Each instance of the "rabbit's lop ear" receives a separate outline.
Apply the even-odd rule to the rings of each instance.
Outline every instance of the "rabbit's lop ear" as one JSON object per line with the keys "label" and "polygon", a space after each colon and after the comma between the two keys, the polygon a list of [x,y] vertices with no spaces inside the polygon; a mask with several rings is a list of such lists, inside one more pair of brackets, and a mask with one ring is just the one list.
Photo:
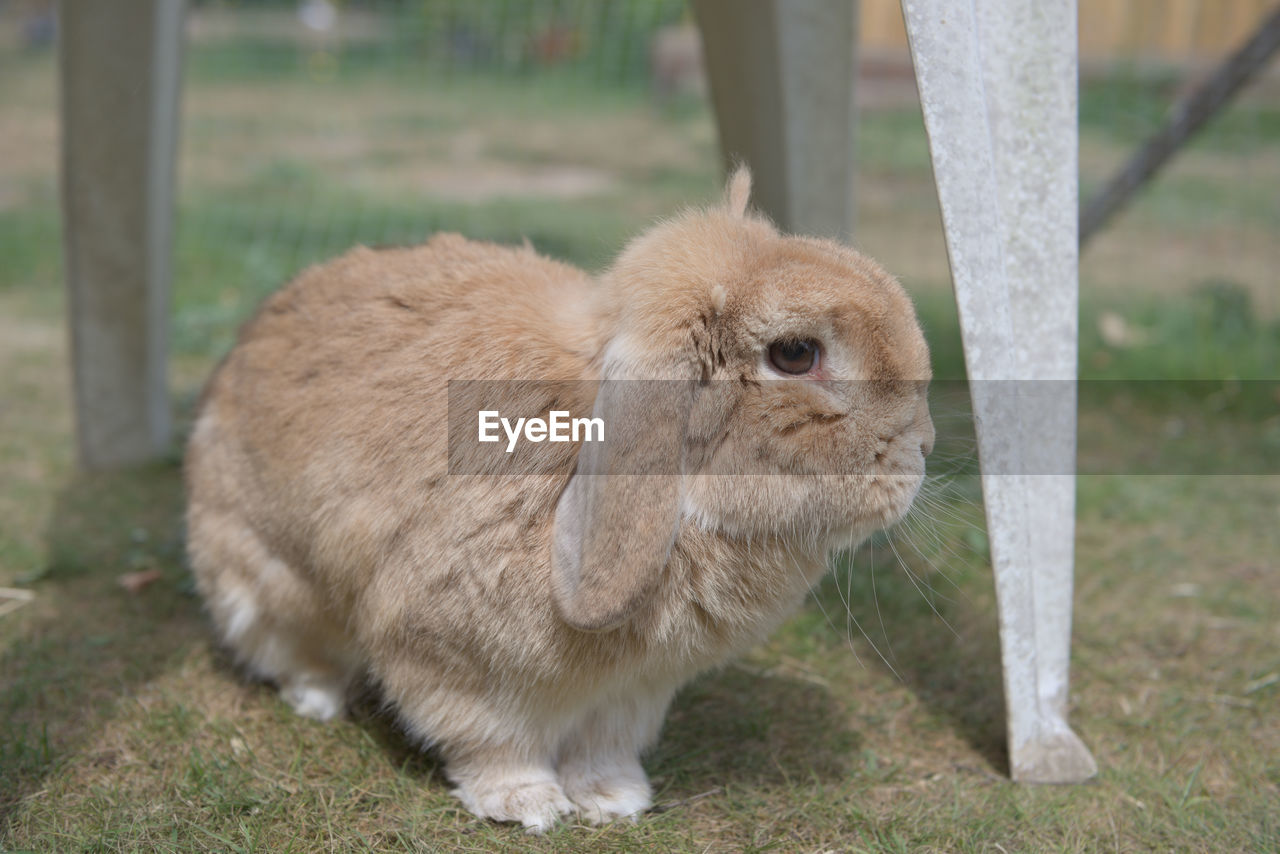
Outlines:
{"label": "rabbit's lop ear", "polygon": [[680,458],[694,393],[692,381],[607,379],[601,382],[592,415],[605,423],[603,442],[585,442],[577,460],[577,467],[556,508],[553,533],[553,597],[559,616],[568,624],[583,631],[605,631],[626,622],[656,589],[676,535],[680,509]]}

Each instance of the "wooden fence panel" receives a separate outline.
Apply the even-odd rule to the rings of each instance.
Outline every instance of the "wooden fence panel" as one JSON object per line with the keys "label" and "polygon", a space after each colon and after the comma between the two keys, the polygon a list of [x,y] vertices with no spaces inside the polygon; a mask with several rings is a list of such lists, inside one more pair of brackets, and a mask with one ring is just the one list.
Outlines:
{"label": "wooden fence panel", "polygon": [[[1244,41],[1275,4],[1276,0],[1079,0],[1079,35],[1082,60],[1093,62],[1115,62],[1129,60],[1148,60],[1175,63],[1212,60],[1226,54]],[[906,35],[899,0],[861,0],[860,41],[864,49],[887,52],[907,50]]]}

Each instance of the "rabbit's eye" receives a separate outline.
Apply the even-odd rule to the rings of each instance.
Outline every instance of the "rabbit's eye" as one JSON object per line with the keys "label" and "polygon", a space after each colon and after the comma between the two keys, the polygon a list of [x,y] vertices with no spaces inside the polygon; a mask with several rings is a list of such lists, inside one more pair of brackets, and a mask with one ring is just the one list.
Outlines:
{"label": "rabbit's eye", "polygon": [[799,375],[807,373],[816,367],[819,355],[819,347],[816,341],[809,340],[785,340],[775,342],[769,346],[769,360],[773,367],[786,374]]}

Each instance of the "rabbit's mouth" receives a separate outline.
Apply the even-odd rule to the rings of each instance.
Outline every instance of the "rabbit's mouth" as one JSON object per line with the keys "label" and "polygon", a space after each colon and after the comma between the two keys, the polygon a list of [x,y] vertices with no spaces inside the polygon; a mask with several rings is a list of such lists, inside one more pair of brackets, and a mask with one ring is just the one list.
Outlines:
{"label": "rabbit's mouth", "polygon": [[904,519],[924,480],[923,459],[914,466],[900,465],[890,472],[868,474],[748,475],[697,475],[685,477],[681,509],[686,521],[704,530],[720,532],[735,538],[775,537],[806,544],[819,550],[847,546]]}
{"label": "rabbit's mouth", "polygon": [[906,518],[924,481],[923,471],[919,474],[865,475],[871,499],[867,503],[850,513],[845,524],[834,528],[829,539],[828,553],[853,548],[876,532],[891,528]]}

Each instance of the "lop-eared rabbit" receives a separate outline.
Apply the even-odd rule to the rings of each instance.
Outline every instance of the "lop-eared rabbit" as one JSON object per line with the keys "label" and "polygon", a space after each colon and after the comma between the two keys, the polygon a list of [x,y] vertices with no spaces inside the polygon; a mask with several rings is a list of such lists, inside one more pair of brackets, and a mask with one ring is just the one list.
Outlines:
{"label": "lop-eared rabbit", "polygon": [[[307,270],[265,302],[209,382],[186,453],[189,553],[196,580],[220,638],[252,675],[275,682],[298,714],[325,720],[343,712],[349,687],[363,678],[375,685],[412,737],[437,750],[462,802],[473,814],[541,830],[570,813],[592,823],[637,816],[651,804],[651,789],[638,757],[655,739],[676,688],[760,640],[796,607],[827,570],[828,557],[903,517],[921,484],[934,433],[925,399],[930,360],[912,305],[898,283],[873,261],[833,241],[783,235],[747,207],[751,177],[739,169],[719,205],[662,221],[639,237],[597,278],[524,248],[504,247],[445,233],[413,248],[354,251]],[[530,412],[564,410],[601,419],[603,440],[523,445],[527,471],[498,471],[487,462],[502,456],[502,445],[451,450],[450,418],[462,418],[452,437],[474,439],[475,419],[449,391],[464,382],[491,383]]]}

